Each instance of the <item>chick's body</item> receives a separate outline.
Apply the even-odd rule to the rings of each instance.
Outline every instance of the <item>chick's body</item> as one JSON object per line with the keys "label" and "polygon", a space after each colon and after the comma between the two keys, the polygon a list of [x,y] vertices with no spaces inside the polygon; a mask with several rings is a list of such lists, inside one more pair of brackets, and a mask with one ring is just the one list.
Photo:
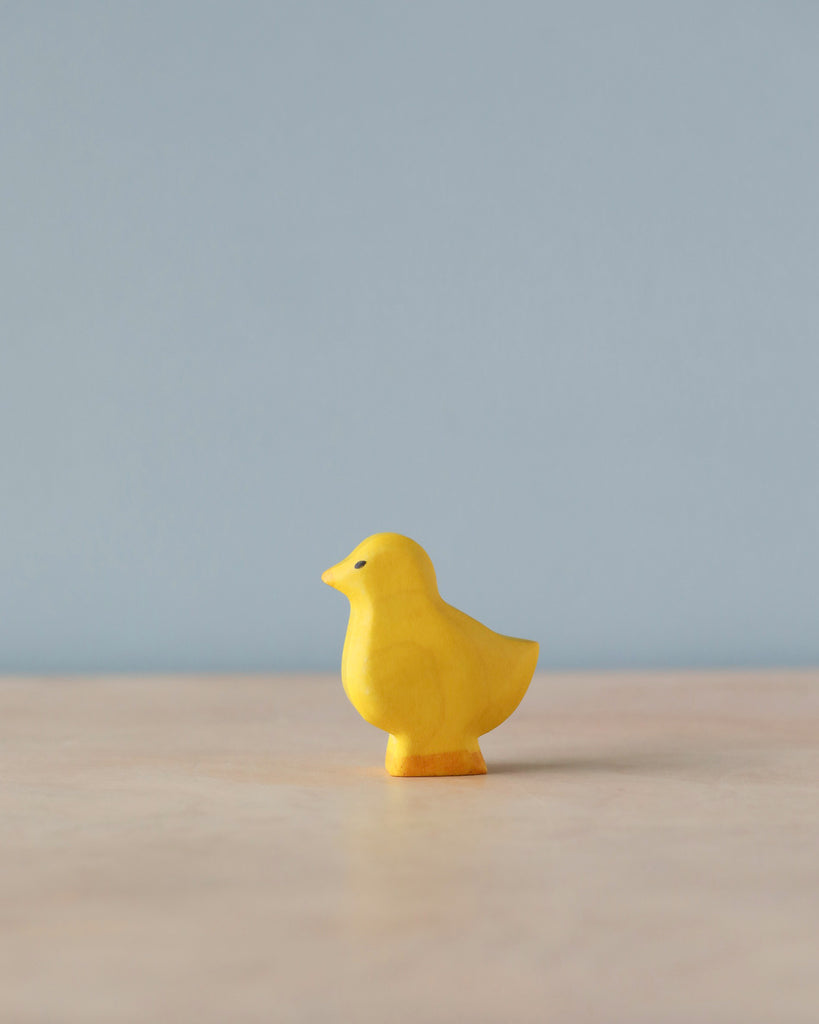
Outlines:
{"label": "chick's body", "polygon": [[439,595],[433,565],[422,548],[411,539],[395,534],[378,534],[365,540],[342,562],[325,573],[323,579],[349,596],[351,609],[342,659],[342,683],[349,699],[366,721],[390,733],[385,764],[392,775],[474,774],[486,771],[477,738],[500,724],[515,710],[529,685],[537,661],[538,643],[500,635],[444,601]]}

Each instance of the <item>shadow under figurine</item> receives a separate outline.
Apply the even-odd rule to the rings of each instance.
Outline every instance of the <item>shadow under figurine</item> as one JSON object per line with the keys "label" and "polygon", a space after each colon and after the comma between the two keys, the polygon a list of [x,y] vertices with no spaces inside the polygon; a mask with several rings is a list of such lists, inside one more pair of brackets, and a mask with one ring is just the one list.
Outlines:
{"label": "shadow under figurine", "polygon": [[498,634],[444,601],[439,594],[434,567],[424,549],[413,540],[395,533],[378,533],[361,542],[349,556],[322,574],[322,580],[349,597],[351,609],[342,658],[342,682],[349,700],[365,720],[389,733],[385,767],[392,776],[449,776],[487,773],[477,738],[498,726],[514,712],[528,688],[538,659],[539,643]]}

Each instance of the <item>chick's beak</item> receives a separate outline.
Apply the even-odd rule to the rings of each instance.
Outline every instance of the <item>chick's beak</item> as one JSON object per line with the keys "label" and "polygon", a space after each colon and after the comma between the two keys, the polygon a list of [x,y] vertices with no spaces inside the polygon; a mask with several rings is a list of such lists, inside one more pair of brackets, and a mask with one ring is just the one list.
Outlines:
{"label": "chick's beak", "polygon": [[324,571],[321,576],[321,580],[326,584],[332,587],[336,587],[337,572],[336,574],[337,567],[335,566]]}

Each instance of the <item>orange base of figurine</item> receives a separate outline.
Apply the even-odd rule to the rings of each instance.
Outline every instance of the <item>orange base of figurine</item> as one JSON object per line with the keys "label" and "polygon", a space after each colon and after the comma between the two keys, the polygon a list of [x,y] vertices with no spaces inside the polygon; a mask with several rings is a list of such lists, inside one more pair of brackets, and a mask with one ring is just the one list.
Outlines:
{"label": "orange base of figurine", "polygon": [[431,777],[487,774],[486,764],[480,750],[474,751],[464,750],[423,755],[391,756],[389,750],[386,761],[386,768],[389,774],[398,777]]}

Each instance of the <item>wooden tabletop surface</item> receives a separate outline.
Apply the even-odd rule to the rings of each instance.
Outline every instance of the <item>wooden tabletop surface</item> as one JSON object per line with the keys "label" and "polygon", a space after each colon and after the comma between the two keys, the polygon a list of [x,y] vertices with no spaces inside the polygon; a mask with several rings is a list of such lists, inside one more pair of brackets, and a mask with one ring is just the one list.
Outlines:
{"label": "wooden tabletop surface", "polygon": [[0,1018],[3,1024],[370,1022],[531,1022],[625,1024],[815,1024],[819,1019],[819,671],[773,671],[764,673],[538,674],[514,718],[481,741],[490,774],[454,779],[392,779],[382,770],[386,737],[357,718],[335,676],[4,679],[0,683]]}

